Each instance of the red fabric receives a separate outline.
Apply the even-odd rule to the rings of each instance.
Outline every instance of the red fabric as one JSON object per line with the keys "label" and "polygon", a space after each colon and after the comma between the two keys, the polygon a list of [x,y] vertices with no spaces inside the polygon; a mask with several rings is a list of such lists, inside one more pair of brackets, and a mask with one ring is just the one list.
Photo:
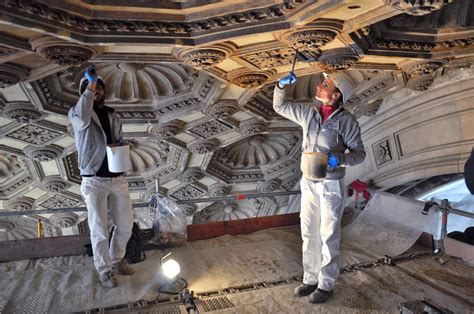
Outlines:
{"label": "red fabric", "polygon": [[332,106],[322,105],[321,108],[322,121],[324,124],[324,122],[332,113],[338,109],[338,107],[336,106]]}

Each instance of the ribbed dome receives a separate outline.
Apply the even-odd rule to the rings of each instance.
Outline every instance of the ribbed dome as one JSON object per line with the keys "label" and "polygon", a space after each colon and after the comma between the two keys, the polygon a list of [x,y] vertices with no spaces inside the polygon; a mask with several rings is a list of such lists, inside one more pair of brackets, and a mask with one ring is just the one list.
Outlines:
{"label": "ribbed dome", "polygon": [[246,167],[246,168],[259,166],[268,164],[288,155],[295,143],[286,137],[279,135],[265,136],[267,135],[256,135],[244,139],[230,146],[227,150],[223,150],[222,155],[219,156],[220,161],[233,167]]}
{"label": "ribbed dome", "polygon": [[139,173],[156,167],[166,162],[166,157],[168,153],[168,145],[162,142],[147,141],[143,141],[137,142],[134,141],[130,142],[131,150],[130,152],[131,156],[132,172],[137,172]]}
{"label": "ribbed dome", "polygon": [[122,102],[126,103],[141,102],[151,102],[159,96],[171,96],[181,91],[186,90],[191,82],[195,80],[196,76],[191,75],[196,71],[189,67],[177,64],[155,64],[127,63],[120,63],[97,65],[97,71],[104,80],[106,85],[106,102]]}

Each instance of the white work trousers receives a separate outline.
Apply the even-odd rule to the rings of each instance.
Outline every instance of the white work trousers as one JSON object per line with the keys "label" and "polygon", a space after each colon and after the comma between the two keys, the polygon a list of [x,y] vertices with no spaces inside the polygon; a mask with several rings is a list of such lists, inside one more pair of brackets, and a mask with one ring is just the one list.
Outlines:
{"label": "white work trousers", "polygon": [[340,257],[339,249],[341,233],[341,221],[343,210],[343,202],[345,191],[342,185],[342,180],[328,180],[321,182],[312,181],[303,177],[300,182],[301,190],[301,210],[300,214],[301,224],[301,234],[303,242],[302,250],[303,256],[303,266],[304,270],[303,283],[312,285],[318,284],[318,288],[328,291],[333,290],[340,271]]}
{"label": "white work trousers", "polygon": [[[95,177],[82,177],[81,192],[84,198],[88,212],[88,221],[90,232],[95,267],[99,274],[112,270],[112,265],[122,260],[125,254],[127,244],[131,236],[133,223],[133,217],[131,199],[128,190],[128,184],[124,176],[113,177],[115,178]],[[108,214],[110,214],[111,224],[116,226],[109,246]]]}

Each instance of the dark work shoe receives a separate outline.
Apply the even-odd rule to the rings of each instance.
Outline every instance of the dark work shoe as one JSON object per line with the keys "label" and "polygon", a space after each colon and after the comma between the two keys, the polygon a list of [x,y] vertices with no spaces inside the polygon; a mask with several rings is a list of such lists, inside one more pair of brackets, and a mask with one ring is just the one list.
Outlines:
{"label": "dark work shoe", "polygon": [[333,295],[333,291],[328,291],[320,289],[317,289],[316,291],[311,294],[309,298],[309,302],[316,304],[324,303]]}
{"label": "dark work shoe", "polygon": [[317,284],[313,285],[302,284],[298,286],[297,286],[294,291],[294,296],[297,297],[301,297],[309,295],[314,291],[316,290],[318,285]]}

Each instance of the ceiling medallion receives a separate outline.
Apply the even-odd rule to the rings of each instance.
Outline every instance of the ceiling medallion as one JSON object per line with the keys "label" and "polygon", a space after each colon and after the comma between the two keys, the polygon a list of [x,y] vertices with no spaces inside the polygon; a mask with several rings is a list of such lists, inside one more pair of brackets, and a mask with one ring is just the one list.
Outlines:
{"label": "ceiling medallion", "polygon": [[168,139],[173,137],[183,130],[186,124],[185,122],[176,119],[165,123],[154,126],[151,126],[148,131],[151,135],[158,137],[162,139]]}
{"label": "ceiling medallion", "polygon": [[26,156],[30,158],[41,162],[45,162],[53,160],[59,157],[62,153],[63,149],[60,147],[55,145],[51,145],[46,147],[38,147],[31,145],[27,145],[23,150]]}
{"label": "ceiling medallion", "polygon": [[0,88],[6,88],[14,85],[24,80],[29,74],[29,70],[23,67],[9,63],[0,64]]}
{"label": "ceiling medallion", "polygon": [[410,15],[416,16],[420,16],[432,13],[432,12],[440,9],[454,0],[384,0],[385,4],[390,5],[403,12]]}
{"label": "ceiling medallion", "polygon": [[70,212],[66,213],[57,213],[51,216],[50,221],[51,224],[56,227],[63,228],[68,228],[74,226],[78,221],[79,217],[77,214]]}
{"label": "ceiling medallion", "polygon": [[218,147],[220,143],[219,140],[215,139],[208,139],[204,140],[197,140],[192,142],[187,145],[188,150],[192,152],[192,153],[203,154],[210,152],[214,150]]}
{"label": "ceiling medallion", "polygon": [[42,117],[42,113],[34,107],[31,103],[27,102],[12,102],[6,104],[3,110],[3,115],[6,117],[19,123],[31,123],[40,120]]}
{"label": "ceiling medallion", "polygon": [[342,48],[324,52],[319,58],[318,61],[323,69],[328,72],[332,72],[340,70],[346,70],[350,68],[359,60],[359,56],[350,50],[343,48]]}
{"label": "ceiling medallion", "polygon": [[41,37],[31,41],[32,48],[40,55],[46,59],[56,64],[63,66],[76,66],[85,62],[98,55],[98,50],[89,46],[85,46],[51,37]]}
{"label": "ceiling medallion", "polygon": [[212,104],[207,108],[204,111],[205,114],[210,116],[216,119],[222,118],[226,118],[233,115],[234,114],[238,111],[239,111],[239,106],[235,100],[227,99],[223,99],[214,104]]}
{"label": "ceiling medallion", "polygon": [[7,211],[24,211],[33,210],[35,201],[33,198],[25,196],[20,196],[22,197],[17,197],[9,200],[5,203],[5,207]]}
{"label": "ceiling medallion", "polygon": [[231,72],[228,75],[230,82],[234,84],[243,88],[255,88],[259,87],[265,83],[273,76],[276,74],[276,70],[269,70],[260,72],[243,69],[239,69]]}

